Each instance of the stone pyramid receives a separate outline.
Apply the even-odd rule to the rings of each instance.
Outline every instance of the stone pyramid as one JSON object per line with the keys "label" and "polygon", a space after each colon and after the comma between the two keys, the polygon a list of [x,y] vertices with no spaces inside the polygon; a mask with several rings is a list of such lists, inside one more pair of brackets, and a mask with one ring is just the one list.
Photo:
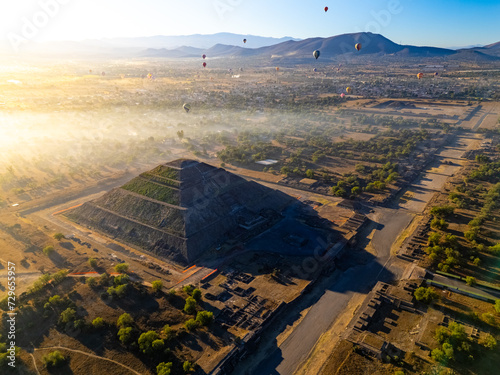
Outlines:
{"label": "stone pyramid", "polygon": [[209,249],[247,230],[251,230],[261,225],[265,225],[266,220],[261,214],[263,210],[279,212],[292,201],[290,197],[278,191],[244,179],[223,169],[193,160],[180,159],[159,166],[148,172],[143,173],[119,188],[115,188],[98,199],[86,203],[68,212],[66,216],[75,222],[121,241],[135,245],[145,250],[183,265],[191,263]]}

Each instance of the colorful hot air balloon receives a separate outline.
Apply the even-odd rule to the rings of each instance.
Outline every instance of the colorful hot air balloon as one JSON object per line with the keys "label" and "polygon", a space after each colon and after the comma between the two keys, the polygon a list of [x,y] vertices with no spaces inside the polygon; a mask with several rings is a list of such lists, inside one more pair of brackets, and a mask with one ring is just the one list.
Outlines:
{"label": "colorful hot air balloon", "polygon": [[317,68],[315,68],[314,67],[313,72],[317,72]]}
{"label": "colorful hot air balloon", "polygon": [[352,88],[351,87],[347,87],[346,90],[346,91],[349,95],[352,91]]}
{"label": "colorful hot air balloon", "polygon": [[327,6],[326,8],[325,6],[324,11],[327,12],[329,8]]}
{"label": "colorful hot air balloon", "polygon": [[356,45],[355,43],[355,49],[358,51],[360,51],[362,47],[361,43],[357,43]]}
{"label": "colorful hot air balloon", "polygon": [[438,76],[438,74],[440,73],[436,72],[435,71],[434,76]]}
{"label": "colorful hot air balloon", "polygon": [[243,43],[246,43],[247,41],[247,39],[243,39]]}
{"label": "colorful hot air balloon", "polygon": [[207,64],[206,62],[202,62],[204,63],[202,64],[204,68],[208,65]]}
{"label": "colorful hot air balloon", "polygon": [[320,52],[319,50],[315,50],[313,53],[313,56],[316,58],[314,59],[318,59],[320,56]]}
{"label": "colorful hot air balloon", "polygon": [[205,59],[206,57],[205,53],[204,55],[203,53],[202,58]]}
{"label": "colorful hot air balloon", "polygon": [[185,113],[189,113],[190,109],[191,109],[191,105],[187,103],[186,102],[183,106],[183,109],[187,112]]}
{"label": "colorful hot air balloon", "polygon": [[421,77],[422,79],[424,75],[423,73],[419,73],[418,72],[417,77],[420,81]]}
{"label": "colorful hot air balloon", "polygon": [[276,67],[276,71],[279,71],[281,69],[278,67]]}
{"label": "colorful hot air balloon", "polygon": [[340,97],[343,98],[345,97],[345,94],[343,93],[341,93]]}
{"label": "colorful hot air balloon", "polygon": [[147,77],[148,79],[152,79],[152,77],[153,77],[151,73],[148,73]]}

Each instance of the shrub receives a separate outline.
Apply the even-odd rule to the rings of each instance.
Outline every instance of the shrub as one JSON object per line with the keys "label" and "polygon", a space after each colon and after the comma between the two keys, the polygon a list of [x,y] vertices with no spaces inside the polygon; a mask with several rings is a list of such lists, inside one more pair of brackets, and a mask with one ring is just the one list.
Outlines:
{"label": "shrub", "polygon": [[196,320],[201,326],[207,326],[213,323],[214,317],[212,312],[204,311],[200,311],[197,313]]}
{"label": "shrub", "polygon": [[477,282],[475,278],[476,277],[468,276],[467,275],[465,282],[466,280],[467,285],[471,286],[475,286]]}
{"label": "shrub", "polygon": [[166,340],[170,340],[175,334],[173,330],[170,326],[171,325],[167,324],[163,327],[162,331],[162,335],[163,334]]}
{"label": "shrub", "polygon": [[66,237],[61,233],[59,231],[57,234],[56,232],[53,236],[53,238],[57,240],[58,241],[60,241]]}
{"label": "shrub", "polygon": [[163,286],[163,284],[161,280],[156,280],[152,282],[152,288],[154,292],[157,292],[162,290]]}
{"label": "shrub", "polygon": [[123,345],[126,345],[132,341],[132,327],[123,327],[125,328],[120,328],[117,335],[120,341]]}
{"label": "shrub", "polygon": [[494,308],[497,313],[500,313],[500,299],[496,299],[498,300],[495,300],[495,303]]}
{"label": "shrub", "polygon": [[185,326],[187,330],[192,331],[196,330],[197,329],[199,324],[196,320],[192,318],[185,322]]}
{"label": "shrub", "polygon": [[480,344],[487,348],[491,350],[495,349],[497,346],[497,341],[491,334],[487,334],[481,341]]}
{"label": "shrub", "polygon": [[192,297],[198,302],[201,300],[202,294],[201,290],[199,289],[194,289],[192,293]]}
{"label": "shrub", "polygon": [[66,360],[66,358],[62,355],[60,351],[57,350],[48,354],[43,357],[43,361],[45,365],[47,368],[51,368],[60,367]]}
{"label": "shrub", "polygon": [[185,373],[188,373],[194,370],[193,365],[190,361],[185,361],[183,364],[183,369]]}
{"label": "shrub", "polygon": [[[160,341],[159,335],[154,331],[149,331],[141,334],[138,340],[139,348],[142,353],[150,355],[156,350],[153,346],[153,342]],[[163,340],[161,340],[162,346],[163,344]],[[161,344],[157,344],[157,346],[159,345]]]}
{"label": "shrub", "polygon": [[194,314],[196,311],[196,307],[197,303],[195,299],[191,297],[186,298],[186,302],[184,308],[184,312],[186,312],[188,314]]}
{"label": "shrub", "polygon": [[156,339],[158,340],[154,340],[151,345],[153,351],[159,352],[159,351],[163,349],[164,345],[164,340],[162,339]]}
{"label": "shrub", "polygon": [[98,317],[92,321],[92,326],[97,329],[100,329],[104,327],[105,323],[103,319],[104,318]]}
{"label": "shrub", "polygon": [[89,266],[93,268],[97,267],[97,259],[95,258],[89,258],[88,262]]}
{"label": "shrub", "polygon": [[134,324],[134,321],[130,314],[126,313],[124,313],[117,319],[117,323],[116,324],[118,328],[130,327],[131,326]]}
{"label": "shrub", "polygon": [[437,362],[442,362],[446,359],[445,354],[442,350],[438,349],[433,349],[431,353],[431,357]]}
{"label": "shrub", "polygon": [[432,208],[430,212],[433,216],[441,218],[443,218],[450,215],[454,213],[454,207],[450,206],[436,206]]}
{"label": "shrub", "polygon": [[119,273],[127,273],[129,270],[129,265],[130,264],[126,263],[115,264],[114,270]]}
{"label": "shrub", "polygon": [[67,308],[67,309],[62,312],[61,312],[59,321],[62,323],[68,323],[75,320],[76,318],[76,312],[75,310],[71,308]]}
{"label": "shrub", "polygon": [[43,251],[43,253],[47,256],[51,256],[54,252],[55,254],[55,250],[54,247],[49,245],[49,246],[44,247],[42,251]]}
{"label": "shrub", "polygon": [[113,282],[115,286],[123,285],[127,284],[130,280],[130,277],[126,274],[121,274],[115,277],[114,276]]}
{"label": "shrub", "polygon": [[415,298],[416,296],[417,301],[421,301],[428,304],[432,302],[434,300],[438,298],[438,295],[432,287],[420,287],[414,292]]}
{"label": "shrub", "polygon": [[85,282],[90,288],[95,288],[97,285],[97,281],[95,277],[90,277],[86,279]]}
{"label": "shrub", "polygon": [[171,369],[173,364],[172,362],[164,363],[166,362],[161,362],[156,368],[157,375],[171,375]]}
{"label": "shrub", "polygon": [[186,285],[183,287],[183,291],[188,294],[191,295],[194,289],[194,286],[192,285]]}

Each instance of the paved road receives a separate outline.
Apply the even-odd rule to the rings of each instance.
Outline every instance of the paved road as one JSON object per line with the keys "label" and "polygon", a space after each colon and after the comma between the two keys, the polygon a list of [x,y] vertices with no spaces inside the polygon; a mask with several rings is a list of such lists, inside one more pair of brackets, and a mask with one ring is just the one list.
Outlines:
{"label": "paved road", "polygon": [[431,280],[444,284],[445,284],[473,293],[482,295],[488,297],[492,299],[500,299],[500,291],[498,291],[484,287],[479,286],[473,287],[468,285],[463,281],[448,277],[443,276],[438,274],[432,274]]}
{"label": "paved road", "polygon": [[373,217],[379,225],[378,230],[374,235],[372,244],[377,253],[377,257],[365,264],[353,267],[344,272],[341,278],[328,287],[324,294],[317,303],[313,306],[304,319],[283,343],[279,348],[275,348],[266,359],[252,369],[239,369],[234,373],[263,375],[272,374],[288,375],[292,374],[299,364],[304,361],[320,337],[331,325],[345,308],[355,292],[368,292],[378,280],[387,281],[397,276],[387,267],[390,256],[390,247],[400,233],[411,221],[412,215],[404,212],[390,209],[378,208]]}

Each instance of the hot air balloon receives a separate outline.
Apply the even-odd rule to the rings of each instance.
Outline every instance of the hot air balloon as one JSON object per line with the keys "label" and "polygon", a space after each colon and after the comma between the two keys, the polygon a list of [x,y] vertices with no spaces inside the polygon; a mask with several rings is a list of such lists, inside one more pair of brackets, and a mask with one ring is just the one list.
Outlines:
{"label": "hot air balloon", "polygon": [[356,50],[360,51],[362,47],[361,43],[357,43],[356,45],[355,43],[355,48]]}
{"label": "hot air balloon", "polygon": [[281,69],[278,67],[276,67],[276,71],[279,71]]}
{"label": "hot air balloon", "polygon": [[313,72],[317,72],[317,68],[315,68],[314,67]]}
{"label": "hot air balloon", "polygon": [[101,75],[104,76],[107,74],[104,72],[102,72]]}
{"label": "hot air balloon", "polygon": [[243,43],[246,43],[247,41],[247,39],[243,39]]}
{"label": "hot air balloon", "polygon": [[202,58],[205,59],[206,57],[205,53],[204,55],[203,53]]}
{"label": "hot air balloon", "polygon": [[183,109],[187,112],[185,113],[189,113],[190,109],[191,109],[191,105],[189,103],[185,103],[183,106]]}
{"label": "hot air balloon", "polygon": [[341,93],[340,97],[343,98],[345,97],[345,94],[343,93]]}
{"label": "hot air balloon", "polygon": [[329,8],[327,6],[326,8],[325,6],[324,11],[327,12]]}
{"label": "hot air balloon", "polygon": [[89,73],[92,73],[92,70],[90,68]]}
{"label": "hot air balloon", "polygon": [[440,73],[436,72],[435,71],[434,76],[438,76],[438,74]]}
{"label": "hot air balloon", "polygon": [[152,79],[152,77],[153,77],[151,73],[148,73],[147,77],[148,79]]}
{"label": "hot air balloon", "polygon": [[423,73],[419,73],[418,72],[417,77],[420,81],[421,77],[422,79],[424,75]]}
{"label": "hot air balloon", "polygon": [[352,91],[352,88],[351,87],[347,87],[346,90],[346,91],[349,95]]}
{"label": "hot air balloon", "polygon": [[207,64],[206,62],[202,62],[204,63],[202,64],[204,68],[208,65]]}
{"label": "hot air balloon", "polygon": [[320,52],[319,50],[315,50],[313,53],[313,55],[317,60],[320,56]]}

